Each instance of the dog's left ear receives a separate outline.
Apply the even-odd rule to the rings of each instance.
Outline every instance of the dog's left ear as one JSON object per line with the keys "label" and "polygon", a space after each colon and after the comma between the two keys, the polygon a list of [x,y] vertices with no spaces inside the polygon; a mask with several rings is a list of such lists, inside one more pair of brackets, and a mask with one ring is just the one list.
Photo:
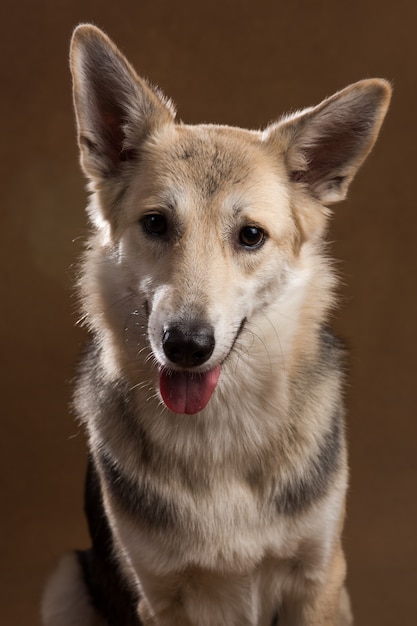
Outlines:
{"label": "dog's left ear", "polygon": [[284,119],[265,130],[264,139],[273,149],[283,153],[290,178],[296,184],[303,185],[313,197],[325,205],[344,199],[352,179],[374,145],[387,110],[391,95],[391,88],[388,82],[382,79],[370,79],[357,82],[332,96],[316,106]]}

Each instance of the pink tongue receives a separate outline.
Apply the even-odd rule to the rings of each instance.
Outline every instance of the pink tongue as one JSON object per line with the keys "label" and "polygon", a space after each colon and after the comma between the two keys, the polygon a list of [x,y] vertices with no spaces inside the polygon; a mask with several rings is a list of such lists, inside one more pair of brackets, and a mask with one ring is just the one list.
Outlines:
{"label": "pink tongue", "polygon": [[172,371],[168,371],[163,368],[160,372],[160,390],[162,398],[168,408],[175,413],[188,414],[193,414],[202,410],[207,404],[217,384],[220,374],[220,365],[214,369],[204,374],[186,372]]}

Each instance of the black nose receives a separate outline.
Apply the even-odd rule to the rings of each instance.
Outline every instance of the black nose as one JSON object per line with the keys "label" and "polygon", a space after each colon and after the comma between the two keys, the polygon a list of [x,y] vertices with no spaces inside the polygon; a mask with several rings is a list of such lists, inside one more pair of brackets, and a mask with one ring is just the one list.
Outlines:
{"label": "black nose", "polygon": [[210,358],[214,350],[215,345],[214,332],[213,328],[209,324],[187,325],[177,324],[169,327],[164,331],[162,343],[164,352],[167,357],[172,363],[185,367],[195,367],[204,363]]}

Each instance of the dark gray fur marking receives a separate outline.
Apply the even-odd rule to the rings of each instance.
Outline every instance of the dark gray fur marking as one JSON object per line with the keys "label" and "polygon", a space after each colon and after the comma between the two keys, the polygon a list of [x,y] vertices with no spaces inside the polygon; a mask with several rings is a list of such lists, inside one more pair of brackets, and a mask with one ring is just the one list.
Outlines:
{"label": "dark gray fur marking", "polygon": [[117,501],[121,509],[137,519],[141,523],[158,530],[162,530],[174,527],[178,522],[177,509],[173,501],[162,496],[160,492],[144,476],[142,480],[134,480],[127,476],[115,460],[104,451],[100,451],[98,458],[99,464],[104,473],[106,484],[108,488]]}
{"label": "dark gray fur marking", "polygon": [[[335,473],[340,469],[341,455],[344,445],[344,409],[341,396],[332,399],[333,407],[329,427],[322,440],[316,455],[309,460],[308,467],[304,474],[294,473],[293,479],[279,489],[275,501],[276,508],[279,513],[287,515],[295,515],[302,512],[308,508],[317,500],[323,497],[326,493]],[[292,409],[295,425],[310,403],[314,403],[315,399],[313,394],[319,389],[321,384],[333,376],[341,383],[343,376],[344,349],[341,343],[327,327],[322,327],[320,335],[321,342],[319,360],[311,363],[306,363],[293,384],[293,400]],[[324,404],[320,410],[326,410]]]}
{"label": "dark gray fur marking", "polygon": [[114,549],[112,533],[107,520],[103,504],[100,482],[93,459],[90,457],[87,471],[85,491],[85,511],[92,543],[92,549],[84,551],[78,551],[77,555],[83,574],[84,581],[89,590],[93,605],[109,626],[141,626],[142,623],[137,615],[138,593],[132,589],[120,569]]}
{"label": "dark gray fur marking", "polygon": [[326,434],[319,449],[317,456],[310,459],[308,470],[305,474],[295,477],[280,489],[275,501],[276,509],[280,514],[289,515],[296,515],[307,509],[317,500],[325,495],[334,474],[340,467],[340,454],[342,447],[342,434],[341,413],[337,413],[334,417],[331,428]]}

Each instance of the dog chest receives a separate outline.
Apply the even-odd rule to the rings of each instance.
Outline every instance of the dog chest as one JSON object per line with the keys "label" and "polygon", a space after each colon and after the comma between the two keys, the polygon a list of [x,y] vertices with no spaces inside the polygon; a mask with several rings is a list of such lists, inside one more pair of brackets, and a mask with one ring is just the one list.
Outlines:
{"label": "dog chest", "polygon": [[172,480],[165,484],[156,480],[144,488],[133,481],[128,485],[120,473],[116,475],[115,470],[105,469],[101,460],[100,472],[103,478],[103,490],[105,507],[112,529],[138,574],[143,567],[162,575],[174,570],[183,570],[190,567],[226,571],[253,571],[264,558],[273,558],[284,562],[296,557],[302,544],[312,539],[322,542],[326,534],[333,535],[333,527],[346,487],[345,471],[340,473],[326,497],[319,500],[320,506],[312,505],[298,514],[284,515],[279,512],[273,496],[264,500],[245,483],[233,477],[202,493],[197,494],[178,487],[172,492]]}

